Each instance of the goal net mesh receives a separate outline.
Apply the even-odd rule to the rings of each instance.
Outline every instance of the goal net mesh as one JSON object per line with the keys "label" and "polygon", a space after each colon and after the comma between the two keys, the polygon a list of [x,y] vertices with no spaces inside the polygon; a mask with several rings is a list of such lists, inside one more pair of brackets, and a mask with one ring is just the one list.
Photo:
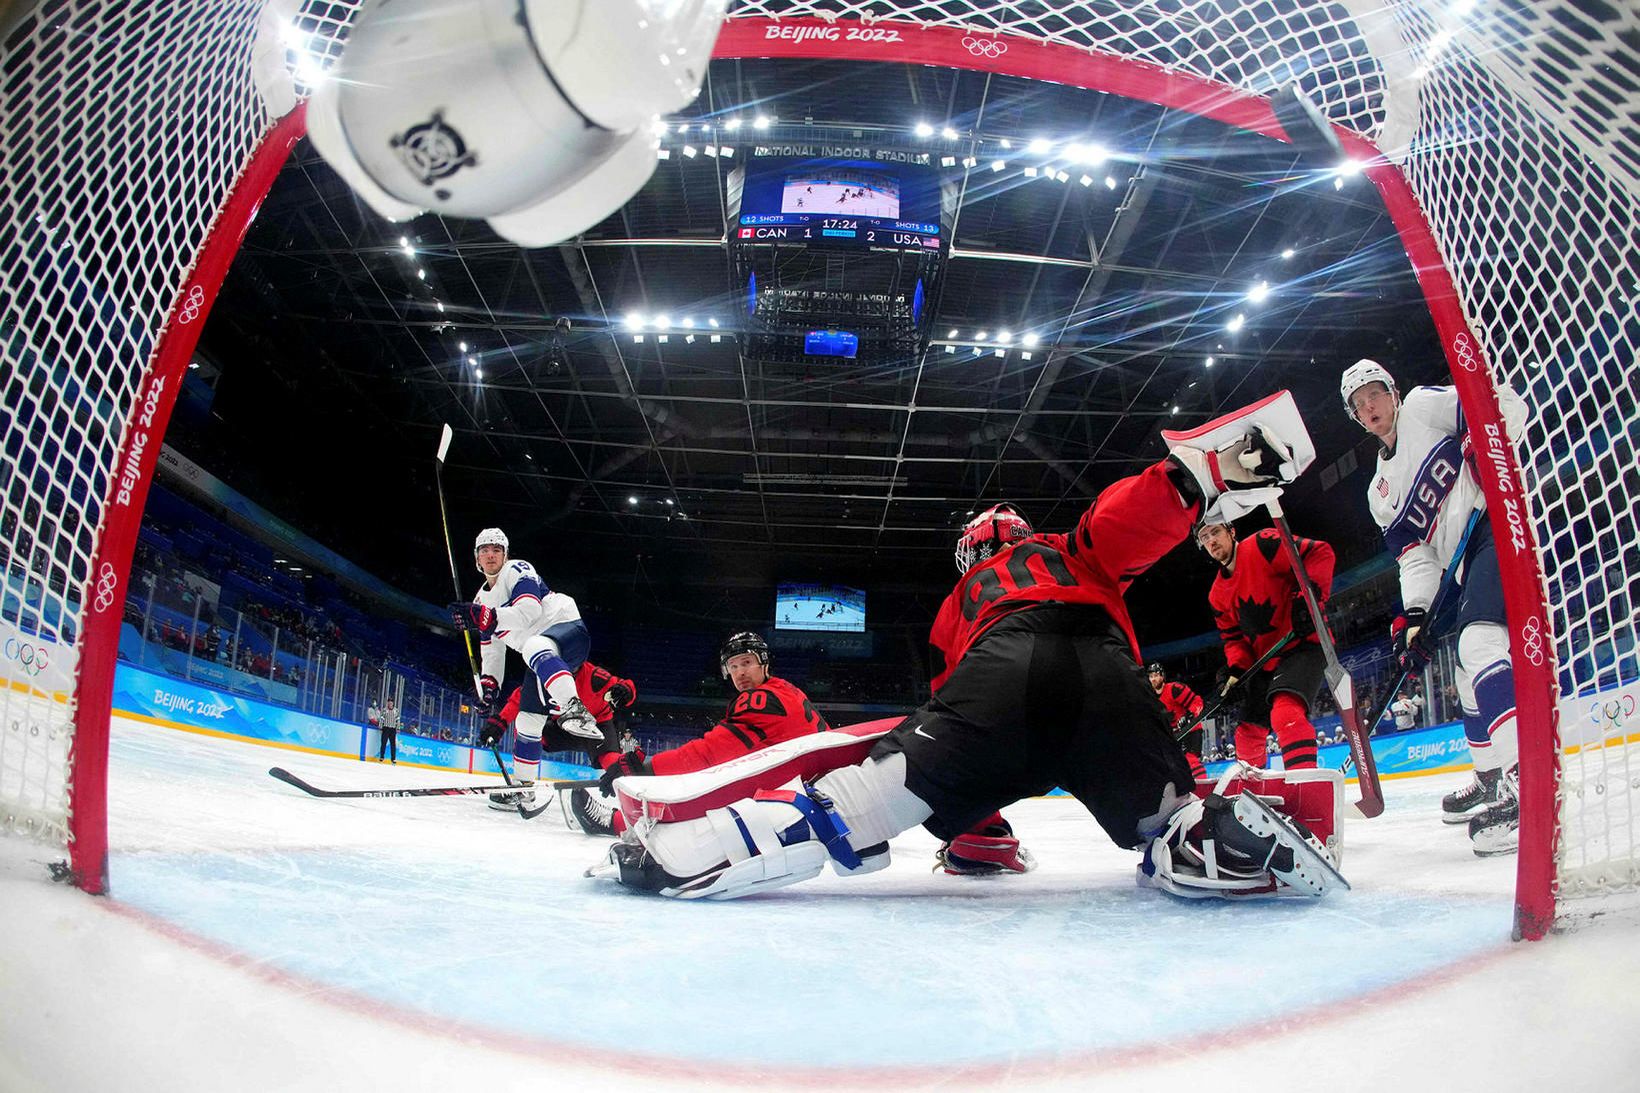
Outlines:
{"label": "goal net mesh", "polygon": [[[1156,0],[1063,4],[1024,0],[733,0],[730,15],[744,19],[892,20],[1120,56],[1261,95],[1294,81],[1332,121],[1370,141],[1403,172],[1428,220],[1492,377],[1525,395],[1535,414],[1518,449],[1546,581],[1550,636],[1540,651],[1557,669],[1561,729],[1557,877],[1560,898],[1640,888],[1635,842],[1640,794],[1634,599],[1639,581],[1640,375],[1640,17],[1631,6],[1567,0],[1340,0]],[[0,822],[58,842],[65,837],[82,602],[98,593],[92,563],[139,386],[187,273],[245,159],[272,122],[250,70],[263,4],[253,0],[62,0],[40,4],[11,29],[5,44],[0,160],[0,217],[6,226],[0,274],[0,347],[4,354],[3,586],[6,690],[0,699]],[[357,3],[290,3],[297,28],[327,42],[339,38]],[[285,59],[300,75],[300,41]]]}

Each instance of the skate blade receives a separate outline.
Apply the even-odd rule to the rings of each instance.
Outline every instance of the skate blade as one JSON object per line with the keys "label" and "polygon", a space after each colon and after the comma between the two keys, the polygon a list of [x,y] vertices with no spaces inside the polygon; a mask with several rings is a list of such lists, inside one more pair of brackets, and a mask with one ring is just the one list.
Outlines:
{"label": "skate blade", "polygon": [[1237,799],[1238,803],[1245,803],[1273,826],[1286,834],[1281,841],[1293,850],[1296,865],[1301,862],[1313,871],[1327,878],[1329,890],[1334,885],[1345,890],[1351,890],[1351,885],[1325,853],[1319,850],[1296,827],[1290,819],[1274,810],[1257,796],[1248,791],[1244,791]]}

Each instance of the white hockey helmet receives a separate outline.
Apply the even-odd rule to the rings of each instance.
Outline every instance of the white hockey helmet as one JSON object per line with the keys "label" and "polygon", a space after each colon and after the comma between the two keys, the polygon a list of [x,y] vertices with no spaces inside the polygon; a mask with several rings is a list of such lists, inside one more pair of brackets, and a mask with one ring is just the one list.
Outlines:
{"label": "white hockey helmet", "polygon": [[1376,361],[1369,359],[1361,359],[1346,369],[1341,377],[1340,392],[1347,413],[1352,420],[1360,421],[1351,402],[1352,395],[1358,390],[1374,382],[1382,383],[1393,394],[1399,397],[1395,382],[1388,372]]}
{"label": "white hockey helmet", "polygon": [[476,560],[480,549],[485,546],[499,546],[504,554],[510,554],[508,538],[500,528],[486,528],[479,533],[475,540],[473,553]]}
{"label": "white hockey helmet", "polygon": [[955,548],[955,561],[960,574],[964,574],[977,562],[989,558],[1005,547],[1031,537],[1033,531],[1029,522],[1012,504],[1004,502],[992,506],[969,519],[963,526]]}
{"label": "white hockey helmet", "polygon": [[338,67],[315,90],[308,107],[308,131],[318,151],[376,212],[390,220],[405,220],[424,212],[487,219],[497,233],[522,246],[546,246],[583,232],[616,211],[643,186],[657,166],[655,120],[697,98],[727,0],[393,0],[373,0],[359,12]]}

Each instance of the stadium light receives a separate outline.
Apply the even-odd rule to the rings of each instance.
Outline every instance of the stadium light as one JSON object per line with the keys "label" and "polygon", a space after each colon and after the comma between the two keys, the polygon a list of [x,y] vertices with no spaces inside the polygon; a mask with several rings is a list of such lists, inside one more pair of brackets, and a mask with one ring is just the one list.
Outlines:
{"label": "stadium light", "polygon": [[1171,415],[1177,415],[1179,411],[1180,407],[1176,404],[1171,407]]}
{"label": "stadium light", "polygon": [[742,123],[741,119],[737,116],[733,116],[726,121],[724,128],[728,131],[734,131],[739,129]]}
{"label": "stadium light", "polygon": [[1068,173],[1062,170],[1055,172],[1054,176],[1060,183],[1069,183],[1070,177]]}
{"label": "stadium light", "polygon": [[970,156],[962,158],[962,166],[970,169],[976,167],[978,162],[977,157]]}
{"label": "stadium light", "polygon": [[956,164],[956,158],[952,156],[943,156],[940,161],[942,167],[954,167]]}
{"label": "stadium light", "polygon": [[1247,299],[1252,303],[1257,304],[1262,302],[1269,296],[1270,290],[1268,283],[1264,281],[1260,281],[1249,290],[1247,294]]}
{"label": "stadium light", "polygon": [[995,348],[993,355],[996,357],[1003,357],[1005,354],[1005,350],[1002,348]]}
{"label": "stadium light", "polygon": [[681,320],[681,326],[686,329],[693,329],[695,325],[695,320],[691,317],[686,317]]}
{"label": "stadium light", "polygon": [[1079,182],[1083,187],[1090,187],[1094,180],[1090,175],[1084,174],[1080,176]]}
{"label": "stadium light", "polygon": [[1106,175],[1104,181],[1106,188],[1113,191],[1117,185],[1116,179],[1111,175]]}
{"label": "stadium light", "polygon": [[632,340],[634,344],[642,344],[646,337],[641,333],[632,335]]}
{"label": "stadium light", "polygon": [[478,367],[478,360],[476,356],[470,355],[467,358],[467,363],[471,366]]}
{"label": "stadium light", "polygon": [[437,309],[440,313],[444,313],[446,310],[444,303],[441,301],[435,300],[435,304]]}
{"label": "stadium light", "polygon": [[932,135],[934,131],[933,126],[925,121],[920,121],[915,124],[914,131],[917,136],[926,138]]}
{"label": "stadium light", "polygon": [[657,337],[657,343],[664,344],[669,343],[669,335],[665,334],[659,334]]}
{"label": "stadium light", "polygon": [[721,334],[712,334],[709,341],[713,344],[717,344],[721,342],[722,338]]}
{"label": "stadium light", "polygon": [[1012,149],[1011,141],[1007,139],[1003,139],[1000,143],[1002,148],[1010,150]]}
{"label": "stadium light", "polygon": [[954,339],[958,337],[959,329],[953,328],[948,331],[947,338],[950,339]]}
{"label": "stadium light", "polygon": [[1215,359],[1212,355],[1205,358],[1205,368],[1211,369],[1215,364]]}
{"label": "stadium light", "polygon": [[697,155],[697,149],[691,145],[685,144],[681,150],[685,157],[692,158]]}
{"label": "stadium light", "polygon": [[705,145],[702,150],[706,156],[715,158],[718,153],[718,148],[714,145]]}
{"label": "stadium light", "polygon": [[976,335],[976,340],[981,341],[987,340],[989,332],[981,330]]}
{"label": "stadium light", "polygon": [[956,346],[948,344],[944,348],[945,353],[950,354],[954,354],[956,351]]}
{"label": "stadium light", "polygon": [[656,150],[657,160],[669,160],[671,152],[667,149],[661,148]]}
{"label": "stadium light", "polygon": [[467,353],[469,347],[467,342],[461,340],[458,344],[459,351],[464,354]]}
{"label": "stadium light", "polygon": [[720,156],[724,158],[733,158],[735,154],[735,149],[732,147],[724,146],[719,149]]}
{"label": "stadium light", "polygon": [[635,331],[640,331],[645,328],[646,322],[645,318],[641,313],[633,312],[628,312],[624,318],[624,323],[628,330]]}
{"label": "stadium light", "polygon": [[651,125],[651,130],[654,136],[665,136],[669,130],[669,126],[667,122],[657,118]]}
{"label": "stadium light", "polygon": [[628,504],[634,506],[638,504],[638,498],[634,495],[629,495],[628,499]]}
{"label": "stadium light", "polygon": [[659,331],[665,331],[670,329],[671,321],[669,316],[664,314],[656,316],[654,323],[655,328]]}
{"label": "stadium light", "polygon": [[1049,153],[1053,146],[1051,142],[1044,138],[1035,138],[1029,142],[1027,149],[1030,153],[1040,155]]}
{"label": "stadium light", "polygon": [[953,141],[959,139],[959,134],[949,126],[945,126],[941,132],[942,138],[948,141]]}
{"label": "stadium light", "polygon": [[753,124],[756,129],[765,130],[769,128],[771,120],[768,116],[759,114],[756,118]]}
{"label": "stadium light", "polygon": [[1034,347],[1039,344],[1040,338],[1036,333],[1027,333],[1022,340],[1023,344],[1028,347]]}
{"label": "stadium light", "polygon": [[1033,166],[1027,166],[1024,170],[1024,174],[1028,177],[1035,177],[1039,174],[1037,168]]}
{"label": "stadium light", "polygon": [[418,268],[417,273],[418,279],[425,281],[426,279],[426,272],[424,268]]}
{"label": "stadium light", "polygon": [[484,374],[482,368],[475,368],[475,378],[481,381],[484,377]]}
{"label": "stadium light", "polygon": [[1006,161],[999,159],[992,161],[991,168],[994,172],[1000,172],[1006,169],[1007,166]]}
{"label": "stadium light", "polygon": [[685,340],[685,344],[693,344],[696,336],[692,333],[686,335]]}
{"label": "stadium light", "polygon": [[1008,345],[1012,343],[1013,335],[1011,331],[1003,330],[998,333],[997,338],[998,342],[1004,345]]}
{"label": "stadium light", "polygon": [[1245,325],[1245,319],[1244,315],[1237,313],[1226,325],[1226,330],[1231,333],[1237,332]]}
{"label": "stadium light", "polygon": [[1081,162],[1091,166],[1102,165],[1108,158],[1109,154],[1107,149],[1096,143],[1083,146]]}
{"label": "stadium light", "polygon": [[1280,257],[1284,260],[1288,260],[1295,256],[1295,249],[1290,247],[1282,250]]}
{"label": "stadium light", "polygon": [[1029,361],[1033,360],[1033,354],[1028,351],[1021,352],[1021,359],[1025,361]]}

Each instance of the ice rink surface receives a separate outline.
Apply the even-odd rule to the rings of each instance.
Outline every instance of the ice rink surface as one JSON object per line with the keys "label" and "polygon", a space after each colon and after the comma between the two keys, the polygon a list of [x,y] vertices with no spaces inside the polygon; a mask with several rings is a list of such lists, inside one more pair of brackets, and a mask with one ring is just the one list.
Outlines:
{"label": "ice rink surface", "polygon": [[962,879],[931,872],[934,839],[919,829],[895,840],[891,868],[853,881],[832,876],[737,903],[695,903],[648,898],[581,875],[607,845],[566,827],[555,809],[531,822],[484,808],[482,797],[316,800],[265,775],[276,764],[327,787],[467,784],[465,775],[331,759],[116,720],[111,761],[111,898],[95,899],[45,880],[44,848],[0,841],[0,1091],[532,1088],[574,1080],[610,1088],[738,1087],[1167,1088],[1183,1081],[1320,1088],[1629,1090],[1640,1073],[1640,927],[1608,921],[1532,946],[1509,942],[1514,859],[1476,860],[1462,831],[1437,822],[1438,799],[1466,774],[1389,783],[1385,816],[1347,824],[1343,869],[1356,888],[1318,902],[1186,903],[1133,885],[1134,854],[1114,848],[1072,799],[1026,800],[1005,811],[1041,865],[1029,875]]}

